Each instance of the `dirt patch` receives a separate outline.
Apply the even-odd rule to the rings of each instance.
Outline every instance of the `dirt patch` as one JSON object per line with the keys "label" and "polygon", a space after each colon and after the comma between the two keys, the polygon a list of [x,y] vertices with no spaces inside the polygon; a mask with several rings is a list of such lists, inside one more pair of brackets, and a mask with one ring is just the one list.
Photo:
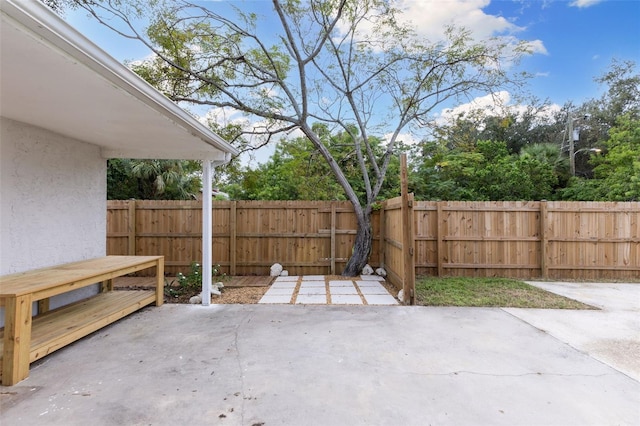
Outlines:
{"label": "dirt patch", "polygon": [[[237,276],[227,278],[223,281],[224,285],[221,296],[212,296],[211,302],[215,304],[257,304],[276,278],[265,276]],[[123,277],[114,280],[114,287],[117,289],[151,289],[155,288],[155,278],[151,277]],[[191,297],[199,295],[201,291],[195,290],[195,291],[177,296],[169,296],[165,294],[165,303],[188,304]],[[398,289],[392,284],[386,281],[381,283],[389,292],[392,296],[397,297]],[[327,280],[353,279],[352,277],[332,276],[327,276]]]}
{"label": "dirt patch", "polygon": [[[227,277],[222,281],[224,285],[221,296],[212,295],[211,303],[220,304],[253,304],[258,303],[275,278],[267,276],[238,276],[234,277]],[[195,290],[178,296],[170,296],[165,293],[165,303],[175,303],[182,304],[189,303],[190,298],[200,294],[199,290]]]}

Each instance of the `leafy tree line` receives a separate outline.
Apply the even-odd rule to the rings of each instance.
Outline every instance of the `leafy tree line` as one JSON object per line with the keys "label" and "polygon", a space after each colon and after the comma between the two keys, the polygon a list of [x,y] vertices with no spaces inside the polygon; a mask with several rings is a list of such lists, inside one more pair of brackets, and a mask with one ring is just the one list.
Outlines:
{"label": "leafy tree line", "polygon": [[[497,116],[468,113],[435,128],[433,138],[411,147],[399,143],[395,152],[408,152],[410,160],[410,188],[419,200],[543,200],[622,201],[640,200],[640,77],[636,72],[635,63],[614,61],[608,71],[597,80],[608,86],[601,99],[587,101],[575,109],[569,104],[545,121],[536,121],[546,106],[531,106],[522,113]],[[307,138],[303,136],[278,142],[274,153],[268,161],[252,169],[243,166],[236,161],[222,169],[215,184],[232,199],[245,200],[347,200],[344,192],[319,152]],[[107,179],[109,199],[191,199],[197,197],[201,188],[199,163],[192,161],[162,160],[110,160]],[[314,131],[323,139],[359,197],[363,199],[365,193],[351,134],[345,132],[331,133],[328,125],[314,124]],[[377,199],[395,198],[399,193],[399,163],[397,155],[390,158],[389,169]],[[580,136],[575,144],[576,176],[570,175],[567,127],[570,109]],[[371,137],[371,146],[376,156],[385,148],[383,139]],[[219,128],[215,130],[231,136],[239,132],[235,127]],[[357,136],[357,128],[350,131]]]}
{"label": "leafy tree line", "polygon": [[[531,105],[524,112],[489,116],[478,111],[455,117],[434,129],[434,137],[413,147],[399,146],[397,150],[409,152],[410,163],[410,188],[420,200],[540,200],[627,201],[640,200],[640,79],[634,63],[614,61],[604,75],[596,79],[607,87],[602,98],[587,101],[578,107],[568,104],[550,117],[546,105]],[[227,177],[222,187],[235,199],[344,199],[343,193],[308,141],[299,139],[281,141],[269,161],[254,169],[242,169]],[[390,198],[399,195],[398,162],[395,156],[394,168],[387,175],[380,198]],[[573,119],[579,138],[575,143],[576,176],[570,175],[567,121]],[[353,167],[345,166],[353,187],[358,188],[358,174],[348,173]],[[335,140],[342,138],[344,142],[333,146],[350,146],[343,135],[329,136]]]}

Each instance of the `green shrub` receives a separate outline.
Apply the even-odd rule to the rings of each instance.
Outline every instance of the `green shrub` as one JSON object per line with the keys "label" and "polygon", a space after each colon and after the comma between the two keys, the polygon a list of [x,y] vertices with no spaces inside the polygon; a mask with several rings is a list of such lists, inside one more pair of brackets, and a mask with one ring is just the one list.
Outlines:
{"label": "green shrub", "polygon": [[[186,274],[178,273],[175,279],[171,280],[172,281],[165,280],[165,286],[164,290],[166,296],[177,298],[181,296],[199,294],[202,288],[202,272],[201,265],[196,262],[192,262],[190,266],[190,271]],[[226,278],[226,274],[220,272],[220,265],[214,265],[212,268],[212,277],[219,281]]]}

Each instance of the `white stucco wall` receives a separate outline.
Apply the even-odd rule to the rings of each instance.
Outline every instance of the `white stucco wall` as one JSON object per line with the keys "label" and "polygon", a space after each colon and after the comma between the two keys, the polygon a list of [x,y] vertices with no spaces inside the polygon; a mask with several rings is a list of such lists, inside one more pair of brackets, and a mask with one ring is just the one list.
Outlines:
{"label": "white stucco wall", "polygon": [[[99,147],[23,123],[0,117],[0,275],[15,273],[48,266],[106,255],[106,160],[101,158]],[[51,299],[52,308],[95,292],[96,288],[92,287],[73,295]]]}

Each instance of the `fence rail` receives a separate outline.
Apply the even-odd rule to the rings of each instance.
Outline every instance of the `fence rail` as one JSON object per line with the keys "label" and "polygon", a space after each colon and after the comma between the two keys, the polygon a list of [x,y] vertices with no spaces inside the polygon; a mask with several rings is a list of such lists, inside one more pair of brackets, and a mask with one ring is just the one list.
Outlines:
{"label": "fence rail", "polygon": [[[415,272],[420,275],[499,276],[519,278],[579,279],[638,279],[640,275],[640,202],[544,202],[412,202]],[[273,263],[279,262],[292,274],[339,274],[350,256],[357,224],[349,202],[295,201],[213,201],[213,259],[225,273],[236,275],[264,275]],[[190,263],[201,259],[201,203],[196,201],[131,201],[108,201],[107,230],[107,253],[112,254],[165,255],[167,273],[184,272]],[[373,215],[374,242],[370,262],[374,267],[385,263],[394,271],[400,270],[401,257],[395,258],[392,247],[403,247],[401,200],[397,198],[384,203]]]}

